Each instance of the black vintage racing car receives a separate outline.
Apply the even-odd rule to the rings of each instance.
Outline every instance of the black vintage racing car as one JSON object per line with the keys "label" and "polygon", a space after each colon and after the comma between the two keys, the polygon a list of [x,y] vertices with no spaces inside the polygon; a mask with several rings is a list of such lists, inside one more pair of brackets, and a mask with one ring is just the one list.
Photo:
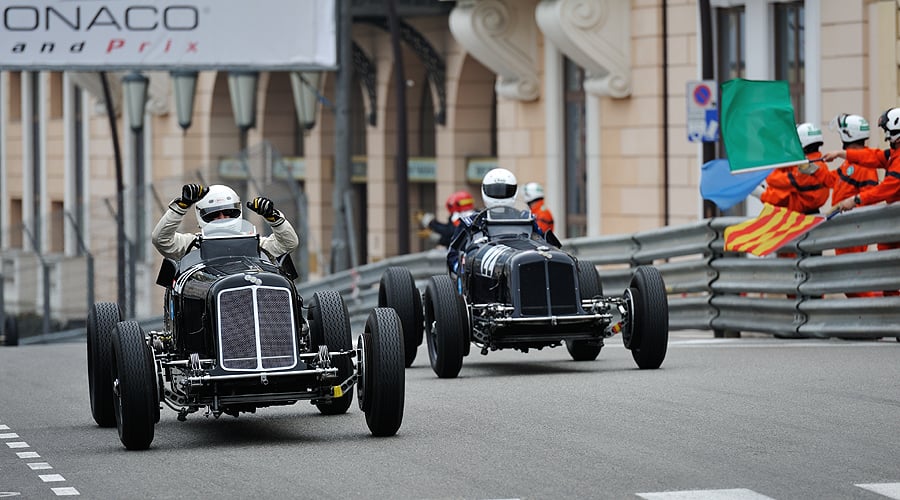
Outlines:
{"label": "black vintage racing car", "polygon": [[354,385],[371,434],[378,436],[393,436],[402,424],[405,384],[401,325],[396,312],[386,307],[372,310],[354,348],[347,307],[336,290],[314,293],[306,309],[292,281],[297,275],[289,257],[273,261],[259,250],[259,237],[248,222],[248,235],[215,234],[214,224],[208,224],[191,249],[178,263],[165,258],[156,283],[165,287],[164,330],[146,333],[136,321],[123,321],[116,303],[96,302],[89,311],[87,333],[88,374],[91,408],[94,420],[102,427],[116,426],[122,442],[127,449],[147,449],[151,444],[162,403],[177,411],[179,421],[205,407],[207,416],[237,415],[264,407],[290,404],[307,399],[324,415],[345,414],[352,402]]}
{"label": "black vintage racing car", "polygon": [[658,270],[650,265],[635,268],[629,285],[620,296],[604,296],[599,273],[592,263],[580,260],[560,249],[560,242],[550,233],[546,239],[535,234],[532,220],[517,210],[501,207],[482,211],[468,230],[468,244],[460,253],[458,275],[437,275],[430,278],[425,290],[421,310],[409,297],[419,294],[411,273],[404,267],[391,267],[383,274],[379,289],[379,305],[396,308],[404,328],[406,349],[415,348],[425,334],[431,366],[439,378],[456,378],[472,343],[484,354],[494,350],[511,348],[523,351],[564,345],[575,361],[595,360],[608,337],[621,333],[625,347],[630,349],[637,366],[642,369],[655,369],[661,366],[666,354],[668,337],[668,304],[664,282]]}

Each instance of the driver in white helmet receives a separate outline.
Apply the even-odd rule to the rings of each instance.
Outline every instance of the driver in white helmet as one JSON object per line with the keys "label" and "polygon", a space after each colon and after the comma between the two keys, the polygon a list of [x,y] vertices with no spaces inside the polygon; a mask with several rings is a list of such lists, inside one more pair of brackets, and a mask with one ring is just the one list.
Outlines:
{"label": "driver in white helmet", "polygon": [[[545,236],[529,211],[515,208],[518,191],[517,177],[510,171],[502,168],[496,168],[489,171],[483,178],[481,190],[485,210],[500,209],[510,212],[519,212],[515,215],[525,219],[531,219],[534,225],[534,234],[540,237]],[[447,259],[449,272],[456,276],[459,266],[459,253],[465,250],[469,242],[469,230],[481,212],[474,212],[469,215],[460,218],[460,223],[457,227],[448,249]]]}
{"label": "driver in white helmet", "polygon": [[[177,229],[190,206],[195,206],[197,219],[201,228],[208,228],[211,224],[221,230],[238,229],[243,222],[241,201],[238,195],[230,187],[223,185],[204,186],[200,184],[184,184],[181,195],[172,201],[152,232],[152,243],[164,257],[178,260],[187,252],[197,235],[192,233],[179,233]],[[247,207],[264,218],[270,225],[272,229],[271,235],[260,238],[260,248],[274,258],[294,251],[299,245],[299,239],[293,227],[275,207],[270,199],[263,197],[257,197],[246,203]]]}

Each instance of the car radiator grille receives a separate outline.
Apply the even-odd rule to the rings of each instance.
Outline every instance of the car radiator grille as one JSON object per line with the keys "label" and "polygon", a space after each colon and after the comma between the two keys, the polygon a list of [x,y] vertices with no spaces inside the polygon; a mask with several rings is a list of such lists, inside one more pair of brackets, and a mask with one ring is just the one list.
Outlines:
{"label": "car radiator grille", "polygon": [[577,295],[573,269],[568,263],[561,263],[549,261],[525,263],[519,266],[520,300],[522,315],[529,316],[558,315],[568,315],[577,313]]}
{"label": "car radiator grille", "polygon": [[253,286],[226,290],[219,294],[218,299],[220,359],[225,370],[265,370],[293,367],[296,363],[295,329],[291,296],[288,290],[281,288]]}

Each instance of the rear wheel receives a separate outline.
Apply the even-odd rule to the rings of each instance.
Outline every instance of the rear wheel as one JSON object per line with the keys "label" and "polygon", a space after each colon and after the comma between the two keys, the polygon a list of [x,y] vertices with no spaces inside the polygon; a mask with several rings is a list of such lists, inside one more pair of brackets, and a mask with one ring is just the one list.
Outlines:
{"label": "rear wheel", "polygon": [[115,399],[115,411],[116,423],[120,440],[128,450],[141,450],[149,448],[154,436],[154,429],[158,413],[158,401],[155,370],[150,350],[146,342],[144,332],[136,321],[123,321],[116,326],[113,336],[113,380]]}
{"label": "rear wheel", "polygon": [[465,300],[457,293],[454,283],[448,275],[438,275],[431,278],[425,293],[425,330],[430,362],[433,370],[439,378],[455,378],[461,369],[464,352],[464,343],[468,341],[468,321],[464,313],[466,307],[461,307],[460,303]]}
{"label": "rear wheel", "polygon": [[101,427],[112,427],[116,425],[114,402],[112,370],[112,341],[114,329],[122,317],[117,303],[101,302],[92,305],[87,318],[87,352],[89,391],[92,415],[96,423]]}
{"label": "rear wheel", "polygon": [[[338,351],[350,352],[353,347],[348,310],[339,292],[332,290],[328,290],[321,292],[317,292],[313,295],[308,312],[308,318],[310,325],[310,333],[313,349],[317,349],[324,344],[331,352]],[[353,391],[347,391],[342,396],[315,403],[321,413],[327,415],[334,415],[346,413],[351,405],[353,397]],[[351,376],[353,368],[352,360],[348,354],[332,358],[332,363],[338,370],[338,383],[342,383]]]}
{"label": "rear wheel", "polygon": [[399,317],[402,327],[406,367],[411,366],[416,356],[418,346],[422,344],[423,328],[423,320],[422,299],[411,273],[406,268],[393,266],[388,268],[382,276],[379,287],[378,307],[389,307],[394,309]]}
{"label": "rear wheel", "polygon": [[666,355],[668,335],[668,306],[665,286],[662,276],[655,267],[647,266],[639,266],[635,270],[629,289],[625,294],[631,296],[631,334],[626,346],[632,351],[632,356],[640,369],[655,369],[660,367]]}
{"label": "rear wheel", "polygon": [[[595,266],[591,262],[580,260],[577,263],[577,269],[580,297],[585,299],[602,296],[602,287],[600,278]],[[567,350],[574,361],[590,361],[595,360],[601,351],[603,346],[603,342],[601,338],[588,340],[568,340],[565,342]]]}
{"label": "rear wheel", "polygon": [[366,322],[365,331],[358,339],[358,368],[357,389],[359,405],[366,415],[366,421],[372,435],[382,437],[396,434],[402,422],[405,395],[404,344],[402,336],[400,319],[394,309],[377,307],[371,312]]}

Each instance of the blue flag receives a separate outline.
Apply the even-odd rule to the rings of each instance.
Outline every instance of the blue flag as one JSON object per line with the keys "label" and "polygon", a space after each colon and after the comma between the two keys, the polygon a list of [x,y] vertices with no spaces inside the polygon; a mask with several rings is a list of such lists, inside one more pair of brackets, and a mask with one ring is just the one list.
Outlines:
{"label": "blue flag", "polygon": [[731,173],[728,159],[718,159],[707,162],[702,166],[700,184],[700,191],[703,198],[712,201],[723,211],[728,209],[746,198],[768,175],[774,169],[762,170],[755,170],[747,172]]}

